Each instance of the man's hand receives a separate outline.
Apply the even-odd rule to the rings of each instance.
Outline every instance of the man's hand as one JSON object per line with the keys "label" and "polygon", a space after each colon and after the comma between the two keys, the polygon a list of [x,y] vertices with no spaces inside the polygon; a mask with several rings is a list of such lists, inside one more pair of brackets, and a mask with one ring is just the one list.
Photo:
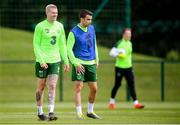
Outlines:
{"label": "man's hand", "polygon": [[79,64],[76,68],[76,72],[80,74],[84,74],[85,70],[83,66],[84,65]]}
{"label": "man's hand", "polygon": [[64,67],[64,71],[67,72],[69,71],[69,64],[65,64]]}
{"label": "man's hand", "polygon": [[47,69],[48,67],[49,66],[45,63],[42,63],[41,66],[43,69]]}
{"label": "man's hand", "polygon": [[99,62],[96,63],[96,68],[100,67],[99,66]]}

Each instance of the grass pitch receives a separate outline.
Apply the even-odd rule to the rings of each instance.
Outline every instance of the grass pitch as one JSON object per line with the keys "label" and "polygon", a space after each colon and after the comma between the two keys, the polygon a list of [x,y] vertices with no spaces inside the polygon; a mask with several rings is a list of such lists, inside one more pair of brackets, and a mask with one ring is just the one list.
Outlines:
{"label": "grass pitch", "polygon": [[[146,108],[142,109],[134,109],[132,103],[130,102],[118,102],[117,104],[118,108],[114,110],[111,110],[107,108],[107,103],[99,102],[95,104],[95,109],[96,113],[102,117],[102,119],[98,120],[91,119],[87,117],[83,120],[78,120],[76,117],[74,105],[72,102],[60,102],[62,103],[57,102],[56,105],[55,110],[58,117],[58,121],[38,121],[36,110],[36,107],[34,103],[6,103],[0,104],[0,124],[16,124],[20,125],[31,124],[70,124],[123,124],[180,124],[180,109],[179,105],[180,103],[174,102],[168,102],[160,103],[155,102],[153,103],[151,102],[145,103]],[[83,103],[84,108],[83,109],[84,115],[86,112],[87,104]],[[44,105],[44,110],[47,115],[47,104]]]}

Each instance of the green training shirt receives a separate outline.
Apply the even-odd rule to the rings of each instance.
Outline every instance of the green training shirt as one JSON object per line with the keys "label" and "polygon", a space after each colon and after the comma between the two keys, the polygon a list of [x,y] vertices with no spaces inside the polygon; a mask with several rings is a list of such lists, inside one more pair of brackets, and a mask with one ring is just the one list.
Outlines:
{"label": "green training shirt", "polygon": [[67,54],[66,41],[64,29],[63,24],[57,21],[55,21],[52,23],[50,23],[46,20],[43,21],[39,23],[38,23],[35,29],[34,34],[33,44],[35,56],[36,57],[36,61],[40,63],[40,64],[45,63],[50,63],[61,62],[61,56],[63,60],[65,64],[66,64],[70,63],[68,61]]}
{"label": "green training shirt", "polygon": [[117,49],[124,49],[125,51],[125,53],[123,57],[120,55],[121,56],[117,56],[115,66],[121,68],[128,68],[132,67],[132,43],[129,41],[127,41],[123,39],[122,39],[120,40],[119,40],[115,46]]}
{"label": "green training shirt", "polygon": [[[98,54],[97,44],[95,44],[95,48],[96,58],[95,60],[85,61],[75,57],[73,51],[73,47],[75,43],[75,37],[73,33],[71,32],[70,31],[68,36],[67,43],[67,49],[69,58],[72,64],[76,66],[80,64],[88,65],[92,65],[98,63],[99,63],[99,59]],[[85,28],[82,27],[78,24],[77,26],[81,28],[84,32],[87,32],[87,27]],[[96,43],[96,38],[95,41]]]}

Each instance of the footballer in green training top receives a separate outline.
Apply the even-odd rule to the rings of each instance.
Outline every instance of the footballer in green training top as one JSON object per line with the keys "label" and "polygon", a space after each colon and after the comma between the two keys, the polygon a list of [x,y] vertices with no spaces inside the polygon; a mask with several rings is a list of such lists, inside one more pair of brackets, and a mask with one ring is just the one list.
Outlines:
{"label": "footballer in green training top", "polygon": [[88,106],[87,112],[86,116],[95,119],[100,119],[100,118],[94,111],[94,104],[96,95],[97,87],[97,73],[96,68],[97,68],[99,64],[98,51],[96,43],[96,39],[95,30],[93,25],[91,25],[92,21],[92,17],[93,13],[88,10],[84,9],[79,12],[79,17],[80,21],[74,28],[73,27],[69,33],[67,41],[67,45],[68,55],[71,62],[73,64],[72,69],[72,80],[74,83],[74,96],[76,108],[77,118],[79,119],[83,119],[85,118],[82,111],[81,96],[81,91],[83,87],[84,82],[87,82],[89,87]]}
{"label": "footballer in green training top", "polygon": [[145,108],[144,107],[144,105],[140,104],[137,98],[136,92],[135,89],[135,82],[133,69],[132,64],[132,44],[130,40],[131,40],[131,29],[127,28],[123,31],[122,37],[111,50],[109,55],[116,58],[115,69],[115,82],[113,87],[111,91],[111,95],[109,103],[109,107],[110,109],[114,109],[116,108],[115,99],[116,94],[118,90],[121,85],[122,78],[123,78],[124,76],[127,81],[128,87],[130,91],[130,94],[132,98],[134,103],[134,107],[137,109]]}
{"label": "footballer in green training top", "polygon": [[[63,60],[65,64],[64,66],[64,70],[67,71],[69,70],[69,63],[67,55],[66,42],[65,34],[63,24],[57,21],[58,11],[56,5],[50,4],[46,6],[46,13],[47,19],[37,24],[36,28],[35,29],[33,43],[34,51],[36,59],[36,63],[35,68],[36,76],[38,79],[37,83],[36,98],[37,105],[38,111],[38,116],[40,120],[57,120],[57,116],[55,116],[54,110],[55,96],[56,84],[58,79],[59,69],[59,65],[62,57]],[[47,82],[48,92],[48,103],[49,111],[48,118],[43,111],[42,105],[44,89],[46,85]]]}

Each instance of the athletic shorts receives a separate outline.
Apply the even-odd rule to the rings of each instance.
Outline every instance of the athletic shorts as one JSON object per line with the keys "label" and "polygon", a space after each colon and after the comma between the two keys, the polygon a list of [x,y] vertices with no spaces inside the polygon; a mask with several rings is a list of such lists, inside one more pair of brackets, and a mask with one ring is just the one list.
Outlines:
{"label": "athletic shorts", "polygon": [[76,69],[74,65],[73,64],[72,71],[72,81],[76,81],[91,82],[96,82],[97,80],[96,65],[83,65],[85,69],[85,70],[84,74],[80,74],[76,72]]}
{"label": "athletic shorts", "polygon": [[48,67],[47,69],[44,69],[41,67],[39,62],[36,62],[35,67],[35,73],[36,77],[41,78],[47,78],[48,75],[53,74],[57,74],[58,76],[60,67],[60,62],[54,63],[47,63]]}

